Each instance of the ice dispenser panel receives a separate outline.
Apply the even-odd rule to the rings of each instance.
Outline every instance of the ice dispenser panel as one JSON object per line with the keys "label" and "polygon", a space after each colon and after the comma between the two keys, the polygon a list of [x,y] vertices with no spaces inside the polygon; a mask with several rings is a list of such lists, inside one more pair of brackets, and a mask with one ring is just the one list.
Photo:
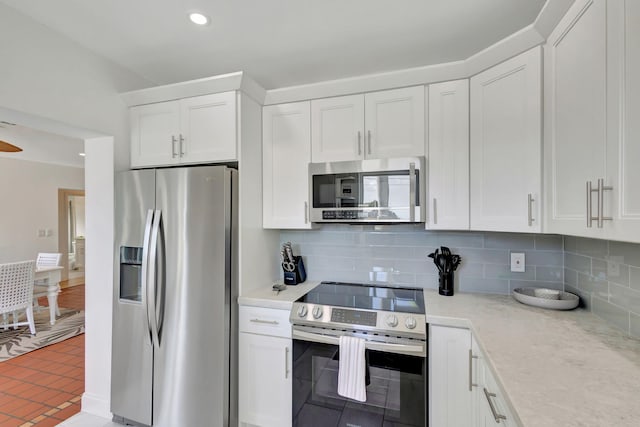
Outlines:
{"label": "ice dispenser panel", "polygon": [[141,278],[142,270],[142,247],[130,247],[122,246],[120,249],[120,283],[119,296],[121,300],[125,300],[142,302],[142,282]]}

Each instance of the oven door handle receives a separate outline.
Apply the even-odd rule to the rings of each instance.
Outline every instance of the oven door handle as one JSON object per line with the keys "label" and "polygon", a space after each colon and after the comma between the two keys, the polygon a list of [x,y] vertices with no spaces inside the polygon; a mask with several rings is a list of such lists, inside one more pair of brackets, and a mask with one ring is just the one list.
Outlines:
{"label": "oven door handle", "polygon": [[[426,356],[426,345],[424,344],[417,345],[403,344],[387,343],[371,341],[365,341],[365,347],[370,350],[409,355]],[[308,341],[335,345],[339,345],[339,337],[335,337],[321,334],[316,334],[293,329],[292,334],[292,338]]]}

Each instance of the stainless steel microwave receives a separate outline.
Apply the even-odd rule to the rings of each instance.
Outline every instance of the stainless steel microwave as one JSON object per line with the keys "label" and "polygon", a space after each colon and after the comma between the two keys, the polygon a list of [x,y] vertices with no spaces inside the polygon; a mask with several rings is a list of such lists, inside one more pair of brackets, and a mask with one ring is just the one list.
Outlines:
{"label": "stainless steel microwave", "polygon": [[424,197],[425,180],[424,158],[420,157],[404,158],[375,159],[309,164],[309,174],[311,207],[310,214],[311,222],[324,223],[410,223],[425,221]]}

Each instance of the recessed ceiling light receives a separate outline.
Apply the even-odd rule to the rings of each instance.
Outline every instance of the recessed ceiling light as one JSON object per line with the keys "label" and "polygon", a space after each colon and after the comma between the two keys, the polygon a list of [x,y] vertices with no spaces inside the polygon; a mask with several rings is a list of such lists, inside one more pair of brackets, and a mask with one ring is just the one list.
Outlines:
{"label": "recessed ceiling light", "polygon": [[83,152],[81,152],[77,154],[80,155],[78,156],[85,157],[85,153]]}
{"label": "recessed ceiling light", "polygon": [[209,18],[206,16],[200,13],[195,12],[189,14],[189,18],[192,23],[199,25],[207,25],[209,22]]}

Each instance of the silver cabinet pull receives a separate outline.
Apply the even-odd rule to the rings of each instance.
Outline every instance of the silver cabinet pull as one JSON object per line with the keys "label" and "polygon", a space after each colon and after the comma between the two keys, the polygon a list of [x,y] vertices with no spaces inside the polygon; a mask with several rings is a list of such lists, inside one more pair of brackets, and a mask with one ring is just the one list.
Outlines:
{"label": "silver cabinet pull", "polygon": [[597,189],[598,195],[598,213],[597,224],[598,228],[603,228],[603,223],[606,219],[606,221],[610,221],[614,218],[610,217],[604,217],[604,191],[613,191],[613,186],[604,186],[604,178],[600,178],[598,181],[598,185]]}
{"label": "silver cabinet pull", "polygon": [[289,353],[289,349],[287,345],[285,348],[285,379],[287,379],[289,374],[289,367],[288,363]]}
{"label": "silver cabinet pull", "polygon": [[410,222],[415,222],[416,193],[416,178],[415,163],[411,161],[410,165],[409,174],[410,181],[409,192],[410,190],[409,199],[409,207],[410,211],[409,214],[410,218]]}
{"label": "silver cabinet pull", "polygon": [[535,200],[532,196],[532,195],[530,192],[528,195],[528,226],[532,226],[534,219],[532,215],[532,204]]}
{"label": "silver cabinet pull", "polygon": [[308,222],[308,203],[306,200],[304,203],[304,223],[307,224]]}
{"label": "silver cabinet pull", "polygon": [[496,422],[496,423],[500,423],[500,420],[506,420],[507,418],[503,415],[498,413],[495,407],[491,398],[496,396],[496,394],[488,391],[487,388],[483,388],[485,396],[488,402],[493,416]]}
{"label": "silver cabinet pull", "polygon": [[173,134],[171,138],[172,139],[171,144],[172,142],[172,158],[173,158],[177,157],[176,148],[176,144],[177,140],[175,136]]}
{"label": "silver cabinet pull", "polygon": [[183,148],[184,138],[182,134],[180,134],[179,137],[179,149],[180,157],[183,157],[185,153],[184,152]]}
{"label": "silver cabinet pull", "polygon": [[370,130],[366,131],[368,132],[368,154],[371,154],[371,132]]}
{"label": "silver cabinet pull", "polygon": [[250,319],[250,322],[264,324],[278,325],[280,323],[277,321],[264,320],[256,318],[254,319]]}
{"label": "silver cabinet pull", "polygon": [[434,225],[437,224],[437,199],[435,198],[433,198],[433,223]]}
{"label": "silver cabinet pull", "polygon": [[473,368],[472,364],[472,360],[478,358],[478,356],[474,356],[471,349],[470,348],[468,353],[469,357],[468,359],[469,363],[469,382],[468,380],[469,387],[469,391],[472,391],[472,387],[477,387],[478,385],[479,384],[473,383],[472,372]]}
{"label": "silver cabinet pull", "polygon": [[[598,217],[593,217],[592,204],[593,192],[599,193],[599,189],[593,189],[591,181],[587,181],[586,185],[586,189],[587,195],[586,193],[587,205],[587,228],[591,228],[594,220],[598,221]],[[598,203],[599,205],[599,200]]]}
{"label": "silver cabinet pull", "polygon": [[358,131],[357,134],[357,139],[358,153],[359,157],[362,153],[362,150],[361,131]]}

